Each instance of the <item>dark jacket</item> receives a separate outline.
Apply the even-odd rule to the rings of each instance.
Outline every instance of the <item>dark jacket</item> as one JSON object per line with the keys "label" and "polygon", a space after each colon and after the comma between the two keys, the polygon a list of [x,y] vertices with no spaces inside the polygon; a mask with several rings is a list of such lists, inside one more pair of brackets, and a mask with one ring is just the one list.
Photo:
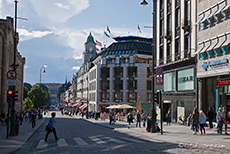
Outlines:
{"label": "dark jacket", "polygon": [[193,113],[191,119],[192,117],[192,124],[199,124],[199,115],[197,111],[194,115]]}

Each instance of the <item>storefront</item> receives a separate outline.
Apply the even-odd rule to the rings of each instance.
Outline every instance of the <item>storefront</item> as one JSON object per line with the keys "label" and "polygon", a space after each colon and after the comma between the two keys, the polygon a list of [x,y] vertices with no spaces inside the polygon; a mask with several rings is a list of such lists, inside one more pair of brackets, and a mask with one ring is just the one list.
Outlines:
{"label": "storefront", "polygon": [[209,60],[199,61],[198,66],[198,71],[197,75],[199,79],[199,99],[200,105],[199,103],[200,108],[206,112],[207,112],[210,107],[212,107],[217,114],[217,112],[219,107],[224,107],[224,105],[227,109],[227,111],[230,111],[230,78],[229,55],[227,55],[223,57],[225,58],[218,57],[212,60]]}
{"label": "storefront", "polygon": [[[193,108],[197,106],[196,97],[196,81],[195,68],[194,61],[190,61],[190,63],[179,64],[177,68],[175,65],[174,69],[170,69],[164,68],[164,75],[163,73],[164,83],[162,87],[161,87],[163,91],[163,113],[165,116],[169,110],[171,113],[171,118],[172,122],[177,122],[179,121],[179,117],[188,117],[191,112],[192,114]],[[156,88],[160,89],[160,86]]]}

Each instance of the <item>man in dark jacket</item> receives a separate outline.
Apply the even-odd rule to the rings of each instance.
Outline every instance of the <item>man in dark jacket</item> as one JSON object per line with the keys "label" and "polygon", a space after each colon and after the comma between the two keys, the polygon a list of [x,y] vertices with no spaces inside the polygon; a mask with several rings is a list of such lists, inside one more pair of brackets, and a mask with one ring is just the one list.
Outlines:
{"label": "man in dark jacket", "polygon": [[207,115],[209,122],[209,127],[212,128],[213,128],[213,125],[214,113],[211,107],[210,107],[207,113]]}
{"label": "man in dark jacket", "polygon": [[133,116],[131,112],[129,112],[127,118],[127,120],[129,124],[128,128],[130,128],[130,123],[133,123]]}
{"label": "man in dark jacket", "polygon": [[32,127],[33,129],[35,127],[36,123],[36,113],[34,111],[32,115],[31,114]]}

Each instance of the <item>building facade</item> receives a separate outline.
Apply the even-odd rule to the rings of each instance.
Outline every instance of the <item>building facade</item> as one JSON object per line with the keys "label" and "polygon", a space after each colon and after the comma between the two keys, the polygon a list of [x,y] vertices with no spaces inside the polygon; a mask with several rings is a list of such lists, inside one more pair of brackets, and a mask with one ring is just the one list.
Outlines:
{"label": "building facade", "polygon": [[228,111],[230,111],[230,68],[229,64],[230,52],[230,6],[230,0],[197,0],[197,41],[198,47],[197,52],[198,56],[197,58],[198,62],[197,67],[197,74],[199,81],[199,96],[200,108],[206,111],[211,106],[217,113],[218,107],[226,106]]}
{"label": "building facade", "polygon": [[59,105],[60,102],[59,101],[58,95],[59,89],[63,84],[59,83],[41,83],[44,85],[48,88],[48,92],[50,96],[50,99],[49,104],[51,105],[55,105],[53,106]]}
{"label": "building facade", "polygon": [[163,90],[163,99],[164,105],[163,115],[166,115],[169,109],[171,112],[172,122],[177,122],[180,116],[188,116],[192,112],[193,108],[197,106],[196,95],[197,88],[196,87],[196,53],[195,55],[196,47],[196,1],[190,0],[157,0],[157,7],[156,12],[157,16],[156,21],[156,27],[157,31],[156,36],[156,68],[161,67],[164,71],[163,75],[156,77],[161,77],[164,79],[164,83],[161,85],[156,85],[156,90]]}
{"label": "building facade", "polygon": [[152,39],[143,38],[139,37],[130,36],[128,37],[121,37],[113,38],[117,41],[113,43],[108,47],[102,50],[92,61],[82,65],[73,80],[74,85],[77,85],[76,92],[76,97],[88,100],[88,111],[104,111],[107,106],[115,104],[127,104],[135,106],[136,101],[138,96],[140,96],[142,102],[150,104],[151,100],[151,78],[148,77],[151,76],[152,50],[151,43]]}
{"label": "building facade", "polygon": [[[4,114],[8,113],[7,92],[9,86],[7,83],[7,73],[8,71],[13,69],[12,65],[14,62],[14,35],[13,18],[9,17],[5,18],[7,19],[0,19],[0,112]],[[17,67],[16,71],[17,75],[16,80],[16,89],[14,90],[18,91],[18,101],[15,101],[15,108],[16,112],[20,112],[23,111],[23,88],[24,70],[25,58],[21,56],[17,49],[16,54],[16,61]],[[19,42],[19,38],[17,33],[17,43]]]}

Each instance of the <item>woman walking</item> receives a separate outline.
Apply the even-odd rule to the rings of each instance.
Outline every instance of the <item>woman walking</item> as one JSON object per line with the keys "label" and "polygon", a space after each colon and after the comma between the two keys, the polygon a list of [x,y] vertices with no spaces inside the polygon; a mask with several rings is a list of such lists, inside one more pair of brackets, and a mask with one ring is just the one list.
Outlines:
{"label": "woman walking", "polygon": [[216,119],[218,126],[217,134],[218,132],[218,134],[222,134],[223,123],[222,118],[223,114],[222,109],[220,106],[217,114]]}
{"label": "woman walking", "polygon": [[197,134],[198,130],[199,118],[199,114],[196,107],[195,109],[194,107],[193,113],[191,118],[192,122],[192,126],[193,134]]}
{"label": "woman walking", "polygon": [[[199,120],[200,126],[200,130],[202,135],[203,133],[204,132],[205,135],[205,128],[204,127],[206,123],[206,116],[202,110],[200,110]],[[201,131],[203,130],[203,132]]]}

